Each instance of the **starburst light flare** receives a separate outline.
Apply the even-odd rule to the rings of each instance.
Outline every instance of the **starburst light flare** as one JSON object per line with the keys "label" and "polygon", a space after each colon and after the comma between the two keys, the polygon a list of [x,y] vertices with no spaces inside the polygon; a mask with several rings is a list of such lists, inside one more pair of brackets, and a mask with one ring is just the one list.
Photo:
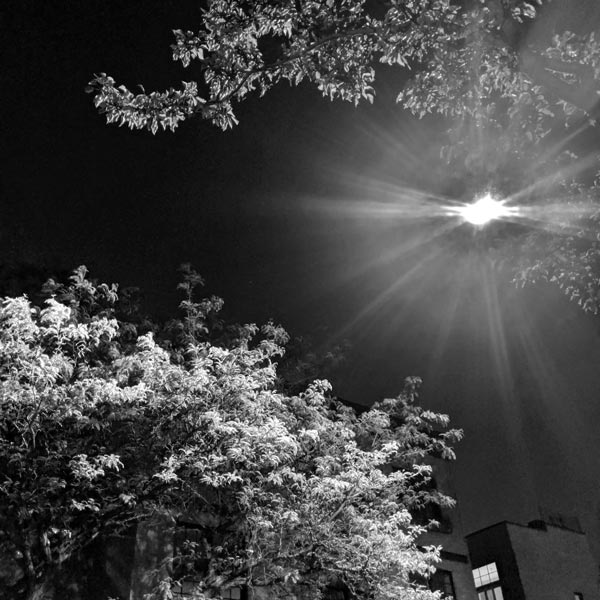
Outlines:
{"label": "starburst light flare", "polygon": [[483,196],[472,203],[454,209],[464,220],[474,225],[482,226],[493,220],[517,214],[516,209],[506,206],[505,201],[497,200],[489,193]]}

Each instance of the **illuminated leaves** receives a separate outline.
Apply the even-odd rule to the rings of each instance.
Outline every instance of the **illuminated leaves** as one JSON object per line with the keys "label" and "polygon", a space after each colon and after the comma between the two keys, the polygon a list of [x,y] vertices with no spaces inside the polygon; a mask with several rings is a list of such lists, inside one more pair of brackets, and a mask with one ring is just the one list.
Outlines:
{"label": "illuminated leaves", "polygon": [[134,94],[124,86],[116,86],[114,80],[104,74],[96,75],[87,90],[95,93],[94,104],[100,113],[106,115],[107,123],[117,123],[121,125],[126,125],[131,129],[147,129],[153,133],[157,132],[159,128],[174,131],[180,122],[203,108],[205,101],[197,94],[197,85],[194,81],[190,83],[182,82],[182,89],[178,90],[172,88],[163,93],[155,92]]}
{"label": "illuminated leaves", "polygon": [[[251,325],[234,328],[226,343],[211,342],[210,318],[223,304],[216,299],[196,300],[194,290],[203,280],[190,268],[184,271],[184,319],[175,330],[186,332],[181,338],[164,338],[150,333],[131,335],[132,323],[116,322],[112,312],[118,304],[114,287],[93,284],[81,269],[66,287],[52,284],[55,294],[41,311],[23,298],[4,300],[0,314],[0,501],[0,548],[19,561],[17,581],[0,590],[12,598],[54,576],[72,578],[77,569],[60,569],[95,537],[123,532],[129,525],[157,515],[197,522],[205,543],[186,546],[186,553],[175,558],[207,590],[243,583],[288,587],[300,583],[317,596],[331,582],[342,582],[358,597],[433,599],[432,593],[414,583],[414,574],[428,575],[439,557],[437,548],[419,549],[416,539],[423,529],[412,524],[410,511],[429,501],[452,503],[426,486],[431,470],[422,463],[428,454],[449,455],[461,433],[447,429],[447,417],[419,409],[414,403],[420,380],[408,379],[405,391],[359,416],[333,399],[329,382],[317,379],[298,396],[280,392],[275,365],[289,336],[272,322],[261,328]],[[16,551],[26,542],[32,544],[28,557]],[[157,593],[169,586],[157,581]]]}
{"label": "illuminated leaves", "polygon": [[[294,86],[307,79],[325,96],[357,104],[364,100],[372,102],[375,95],[375,65],[382,63],[416,71],[399,95],[397,100],[419,117],[433,112],[454,117],[488,116],[487,106],[502,100],[511,119],[528,105],[522,120],[533,141],[540,139],[548,129],[547,122],[561,106],[567,116],[582,108],[576,86],[590,83],[581,78],[583,71],[573,66],[588,67],[588,76],[598,80],[600,71],[600,53],[593,34],[581,37],[569,32],[558,34],[547,47],[523,47],[518,43],[519,29],[535,18],[541,1],[487,0],[461,7],[446,0],[430,0],[419,2],[392,2],[377,10],[363,1],[343,0],[332,2],[286,0],[275,3],[264,0],[250,3],[239,0],[212,0],[204,11],[200,30],[174,30],[173,59],[186,67],[196,62],[201,79],[164,92],[134,93],[105,74],[96,75],[87,89],[94,94],[94,104],[109,122],[156,133],[160,128],[173,130],[188,117],[199,116],[226,130],[237,123],[233,105],[255,91],[262,95],[283,79]],[[527,93],[533,102],[523,103],[523,94]]]}
{"label": "illuminated leaves", "polygon": [[344,100],[356,104],[363,100],[373,102],[376,61],[405,67],[423,60],[436,45],[454,36],[450,28],[459,10],[447,0],[429,0],[421,2],[392,3],[383,16],[371,15],[364,1],[344,0],[333,2],[306,0],[301,5],[293,0],[278,2],[259,1],[250,3],[239,0],[212,0],[204,12],[200,31],[174,30],[175,43],[171,46],[173,58],[187,68],[193,60],[198,64],[202,81],[185,83],[181,89],[135,94],[105,74],[96,75],[87,89],[94,94],[94,104],[109,122],[154,132],[160,128],[173,130],[185,119],[197,115],[225,129],[237,123],[232,104],[257,91],[261,96],[282,79],[296,85],[308,78],[327,98]]}

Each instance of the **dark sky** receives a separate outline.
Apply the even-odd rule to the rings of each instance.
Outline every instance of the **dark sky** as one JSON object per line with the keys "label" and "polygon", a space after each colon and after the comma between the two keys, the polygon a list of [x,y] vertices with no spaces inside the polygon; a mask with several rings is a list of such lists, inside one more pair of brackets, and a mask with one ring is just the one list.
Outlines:
{"label": "dark sky", "polygon": [[346,365],[335,379],[338,395],[363,405],[399,392],[406,375],[421,375],[425,381],[422,404],[448,413],[467,436],[458,449],[456,480],[462,518],[468,532],[503,519],[525,522],[537,516],[538,505],[580,517],[600,556],[599,532],[600,424],[599,321],[583,314],[552,287],[516,290],[493,262],[477,235],[465,228],[445,234],[441,220],[408,218],[434,193],[456,197],[460,184],[437,160],[444,124],[434,120],[416,121],[393,103],[393,92],[402,75],[386,72],[376,105],[358,108],[322,99],[313,90],[281,88],[238,107],[239,127],[225,133],[200,120],[183,125],[176,134],[152,135],[106,126],[83,89],[94,72],[107,72],[130,86],[163,87],[194,77],[170,61],[171,28],[193,28],[199,14],[196,2],[179,0],[22,1],[2,5],[2,144],[0,250],[7,259],[67,269],[86,263],[97,279],[142,287],[150,310],[163,315],[176,306],[177,265],[190,260],[205,277],[208,291],[224,296],[228,315],[239,321],[278,320],[294,333],[309,336],[323,349],[346,338],[352,345]]}

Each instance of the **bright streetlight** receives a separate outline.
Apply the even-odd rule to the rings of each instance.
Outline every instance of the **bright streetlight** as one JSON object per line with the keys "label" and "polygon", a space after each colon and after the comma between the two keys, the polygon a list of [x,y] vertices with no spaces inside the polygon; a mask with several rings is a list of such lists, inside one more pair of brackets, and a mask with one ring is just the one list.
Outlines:
{"label": "bright streetlight", "polygon": [[505,217],[515,213],[515,209],[505,206],[505,201],[496,200],[489,192],[472,203],[454,209],[464,220],[474,225],[483,225],[495,219]]}

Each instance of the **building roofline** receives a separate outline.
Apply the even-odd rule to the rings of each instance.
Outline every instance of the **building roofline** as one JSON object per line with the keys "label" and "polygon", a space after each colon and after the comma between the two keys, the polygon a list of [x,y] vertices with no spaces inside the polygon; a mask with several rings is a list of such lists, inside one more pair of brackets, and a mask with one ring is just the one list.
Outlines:
{"label": "building roofline", "polygon": [[[503,520],[470,533],[466,534],[465,538],[476,535],[485,531],[491,529],[500,525],[511,525],[532,530],[540,530],[527,524],[518,523],[506,520]],[[558,526],[544,521],[545,526],[574,533],[585,536],[585,532],[576,530],[571,528]]]}
{"label": "building roofline", "polygon": [[469,537],[480,533],[489,529],[491,529],[500,525],[504,525],[509,524],[518,525],[518,524],[510,521],[504,520],[503,520],[479,529],[473,532],[466,534],[465,537]]}

